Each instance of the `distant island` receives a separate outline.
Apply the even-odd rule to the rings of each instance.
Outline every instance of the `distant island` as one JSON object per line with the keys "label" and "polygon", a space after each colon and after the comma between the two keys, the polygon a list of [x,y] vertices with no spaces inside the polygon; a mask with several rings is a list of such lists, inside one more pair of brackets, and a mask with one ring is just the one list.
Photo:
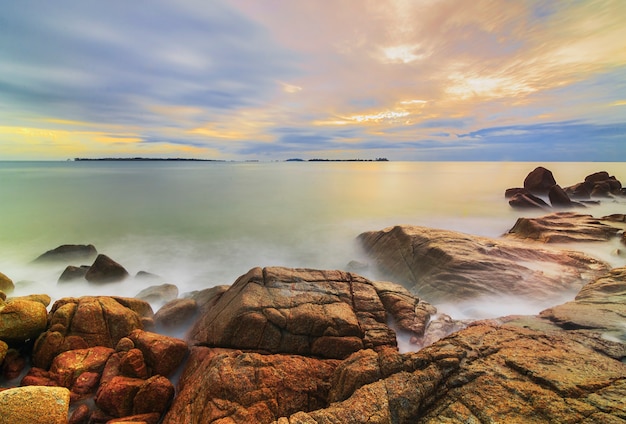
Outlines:
{"label": "distant island", "polygon": [[135,157],[130,158],[74,158],[74,161],[187,161],[210,162],[225,162],[222,160],[205,159],[189,158],[155,158]]}
{"label": "distant island", "polygon": [[286,162],[306,162],[304,161],[313,162],[385,162],[390,161],[386,158],[366,159],[329,159],[315,158],[306,160],[299,158],[295,158],[291,159],[287,159]]}

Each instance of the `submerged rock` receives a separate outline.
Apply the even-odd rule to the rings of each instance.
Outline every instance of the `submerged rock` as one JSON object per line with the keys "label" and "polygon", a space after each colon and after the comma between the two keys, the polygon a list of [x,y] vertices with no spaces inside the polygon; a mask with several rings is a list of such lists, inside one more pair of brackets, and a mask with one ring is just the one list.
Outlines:
{"label": "submerged rock", "polygon": [[444,230],[413,226],[397,226],[378,231],[367,232],[358,236],[359,242],[384,276],[400,282],[431,303],[449,301],[463,301],[486,295],[510,295],[543,300],[552,296],[561,296],[564,292],[576,290],[589,281],[608,270],[608,265],[582,253],[545,247],[540,245],[524,243],[515,240],[493,239]]}
{"label": "submerged rock", "polygon": [[92,283],[109,283],[123,280],[129,277],[129,274],[124,267],[104,254],[99,254],[93,264],[89,268],[89,269],[85,275],[86,280]]}

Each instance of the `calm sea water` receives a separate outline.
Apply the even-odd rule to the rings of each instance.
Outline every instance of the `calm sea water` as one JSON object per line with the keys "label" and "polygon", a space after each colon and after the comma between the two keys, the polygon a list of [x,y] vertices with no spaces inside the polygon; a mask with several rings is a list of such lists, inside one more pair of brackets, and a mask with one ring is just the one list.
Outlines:
{"label": "calm sea water", "polygon": [[[626,163],[576,163],[462,162],[321,162],[227,163],[215,162],[0,162],[0,271],[17,283],[16,295],[43,291],[55,298],[88,294],[111,294],[133,296],[143,288],[134,282],[101,286],[55,284],[64,267],[33,267],[28,263],[42,253],[63,244],[94,244],[98,250],[124,265],[132,275],[141,270],[160,275],[167,281],[178,285],[181,293],[220,284],[229,284],[254,266],[281,266],[344,269],[350,260],[363,260],[353,240],[362,232],[399,224],[423,225],[497,237],[508,230],[519,216],[531,214],[512,210],[504,198],[505,188],[521,186],[526,175],[539,164],[551,169],[560,185],[567,186],[583,180],[590,173],[604,169],[626,183]],[[624,203],[605,201],[601,206],[586,210],[596,216],[625,212]],[[592,247],[597,256],[621,266],[620,259],[610,255],[611,246]]]}

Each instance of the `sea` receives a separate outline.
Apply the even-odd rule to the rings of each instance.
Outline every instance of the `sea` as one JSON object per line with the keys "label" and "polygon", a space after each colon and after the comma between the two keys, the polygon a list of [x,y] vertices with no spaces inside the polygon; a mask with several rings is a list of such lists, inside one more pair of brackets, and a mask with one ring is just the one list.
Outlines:
{"label": "sea", "polygon": [[[230,284],[253,267],[276,266],[347,270],[350,262],[368,263],[355,240],[360,233],[401,224],[426,226],[497,238],[508,231],[519,217],[538,216],[546,212],[513,210],[504,196],[506,188],[521,187],[527,174],[539,165],[548,168],[562,187],[573,185],[596,171],[607,171],[626,184],[626,163],[432,162],[219,162],[207,161],[42,161],[38,162],[0,162],[0,271],[16,283],[15,296],[44,292],[54,300],[67,296],[98,295],[134,296],[150,283],[133,278],[120,283],[93,285],[86,282],[56,284],[65,265],[35,265],[31,262],[42,253],[64,244],[93,244],[97,250],[123,265],[133,275],[142,270],[160,276],[163,281],[177,285],[180,295],[218,285]],[[535,314],[547,305],[524,302],[487,302],[456,308],[446,305],[457,318],[484,318],[519,313]],[[615,266],[626,266],[626,258],[615,253],[621,246],[616,242],[566,247],[585,251]],[[626,199],[604,199],[600,204],[579,211],[599,217],[614,213],[626,213]],[[371,267],[357,271],[369,278],[377,278]],[[569,299],[545,299],[549,303]]]}

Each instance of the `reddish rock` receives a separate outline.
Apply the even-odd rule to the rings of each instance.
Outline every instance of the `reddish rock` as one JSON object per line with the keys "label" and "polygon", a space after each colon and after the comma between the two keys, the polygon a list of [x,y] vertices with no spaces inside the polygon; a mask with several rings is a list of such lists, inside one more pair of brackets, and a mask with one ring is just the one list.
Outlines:
{"label": "reddish rock", "polygon": [[202,421],[207,422],[256,423],[269,423],[279,418],[301,411],[310,411],[327,406],[331,377],[339,361],[317,359],[294,355],[265,355],[235,351],[214,350],[202,347],[192,348],[189,361],[179,384],[179,393],[164,419],[163,424],[179,424]]}
{"label": "reddish rock", "polygon": [[524,181],[524,188],[531,192],[533,194],[546,194],[551,187],[557,184],[551,171],[543,167],[537,167],[532,171],[528,174]]}
{"label": "reddish rock", "polygon": [[99,375],[102,371],[109,357],[114,353],[113,349],[100,346],[90,348],[86,349],[72,350],[61,353],[54,358],[50,368],[50,372],[61,386],[72,389],[77,379],[82,373],[89,372]]}
{"label": "reddish rock", "polygon": [[196,300],[192,299],[176,299],[167,303],[157,311],[154,317],[155,323],[158,328],[166,330],[176,330],[190,323],[196,316],[199,309]]}
{"label": "reddish rock", "polygon": [[91,415],[91,411],[89,407],[85,404],[81,404],[76,407],[70,416],[67,424],[88,424]]}
{"label": "reddish rock", "polygon": [[274,268],[254,268],[235,282],[212,307],[205,310],[190,332],[191,344],[256,350],[271,353],[279,352],[319,356],[329,358],[344,358],[359,349],[396,345],[395,334],[387,324],[388,314],[373,283],[359,275],[338,271]]}
{"label": "reddish rock", "polygon": [[119,424],[123,423],[132,424],[158,424],[162,414],[156,413],[150,413],[148,414],[142,414],[134,415],[126,417],[113,419],[107,421],[106,424]]}
{"label": "reddish rock", "polygon": [[146,363],[150,370],[152,375],[159,374],[167,377],[171,375],[181,364],[188,352],[188,347],[185,341],[175,338],[140,330],[135,330],[127,336],[143,354]]}
{"label": "reddish rock", "polygon": [[5,379],[10,380],[17,378],[21,374],[24,369],[26,365],[27,360],[24,356],[20,355],[19,351],[12,349],[8,349],[3,357],[0,353],[0,363],[2,366],[2,375]]}
{"label": "reddish rock", "polygon": [[35,367],[31,367],[26,374],[22,379],[20,383],[21,386],[59,386],[59,384],[56,380],[55,376],[48,371],[40,368]]}
{"label": "reddish rock", "polygon": [[141,349],[133,348],[126,352],[121,356],[119,368],[122,375],[135,378],[146,379],[149,377],[149,373]]}
{"label": "reddish rock", "polygon": [[114,417],[123,417],[133,415],[134,398],[142,385],[144,384],[145,380],[120,376],[115,376],[108,383],[100,385],[95,398],[96,405],[104,412]]}
{"label": "reddish rock", "polygon": [[90,267],[85,276],[86,280],[92,283],[107,283],[120,281],[129,277],[129,274],[124,267],[104,254],[99,254],[96,258],[94,262]]}
{"label": "reddish rock", "polygon": [[[142,317],[134,310],[124,305],[123,302],[132,306],[137,310],[145,309],[145,313],[151,313],[151,309],[148,303],[135,299],[129,300],[124,298],[100,297],[85,296],[80,298],[62,298],[51,307],[48,330],[39,337],[35,344],[32,358],[34,366],[47,369],[55,356],[64,351],[99,346],[114,348],[120,339],[128,335],[134,330],[143,328]],[[139,307],[139,302],[143,302],[143,306]]]}
{"label": "reddish rock", "polygon": [[168,409],[175,393],[175,389],[171,382],[166,378],[160,375],[155,375],[145,381],[136,394],[133,401],[133,414],[140,414],[155,413],[162,414]]}

